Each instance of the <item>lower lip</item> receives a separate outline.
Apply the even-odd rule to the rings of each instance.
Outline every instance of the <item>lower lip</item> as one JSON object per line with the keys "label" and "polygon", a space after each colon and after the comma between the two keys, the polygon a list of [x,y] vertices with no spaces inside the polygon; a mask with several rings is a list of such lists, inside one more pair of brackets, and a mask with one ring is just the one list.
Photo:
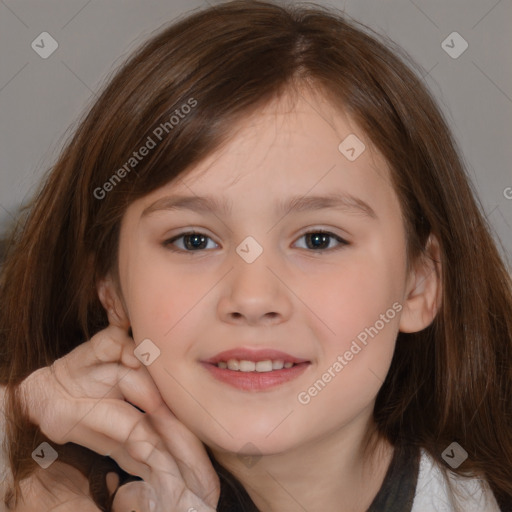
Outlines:
{"label": "lower lip", "polygon": [[202,363],[215,379],[230,385],[235,388],[246,391],[261,391],[273,388],[290,381],[296,378],[302,374],[311,363],[308,362],[297,364],[290,368],[284,368],[280,370],[274,370],[270,372],[248,372],[234,371],[227,369],[222,369],[215,365],[208,363]]}

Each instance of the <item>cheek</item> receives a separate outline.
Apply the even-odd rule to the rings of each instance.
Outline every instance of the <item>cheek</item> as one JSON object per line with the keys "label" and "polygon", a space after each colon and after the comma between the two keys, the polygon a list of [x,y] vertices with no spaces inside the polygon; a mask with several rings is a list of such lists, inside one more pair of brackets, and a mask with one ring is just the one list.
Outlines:
{"label": "cheek", "polygon": [[172,267],[164,261],[159,263],[158,258],[152,257],[150,265],[136,266],[140,271],[130,270],[132,275],[128,299],[133,336],[137,345],[148,338],[154,345],[153,351],[158,355],[147,368],[166,402],[180,408],[180,403],[190,401],[190,396],[183,392],[183,386],[189,377],[190,364],[196,364],[196,344],[212,324],[214,305],[209,300],[209,294],[212,290],[212,284],[215,280],[200,272],[185,271],[179,267]]}
{"label": "cheek", "polygon": [[386,378],[393,356],[402,306],[391,293],[378,292],[369,275],[363,275],[358,281],[361,285],[357,293],[348,293],[341,291],[331,294],[330,298],[337,307],[325,312],[323,319],[335,331],[324,338],[323,352],[312,375],[299,391],[294,400],[298,418],[303,418],[311,431],[321,431],[325,429],[334,429],[351,421],[363,411],[372,409],[374,401]]}
{"label": "cheek", "polygon": [[298,421],[296,429],[301,429],[305,423],[309,432],[321,432],[327,430],[336,430],[343,426],[348,425],[366,411],[370,414],[373,409],[375,399],[384,382],[392,360],[394,344],[394,335],[391,329],[385,329],[372,339],[365,345],[357,341],[349,344],[330,358],[324,367],[318,368],[318,372],[297,394],[294,407]]}
{"label": "cheek", "polygon": [[[325,333],[325,339],[330,341],[323,347],[329,351],[341,349],[366,328],[373,326],[384,315],[389,311],[386,317],[386,327],[390,324],[396,327],[398,323],[396,308],[392,308],[393,304],[402,300],[401,292],[404,280],[402,265],[404,265],[403,259],[394,255],[384,259],[380,250],[370,251],[365,249],[364,254],[355,252],[346,259],[322,274],[305,273],[297,283],[295,288],[298,296],[307,298],[304,302],[315,315],[308,315],[312,331]],[[382,327],[380,321],[377,327]]]}
{"label": "cheek", "polygon": [[398,250],[383,257],[382,247],[376,245],[373,249],[366,247],[364,254],[351,254],[350,263],[333,270],[329,283],[313,287],[314,277],[306,279],[301,293],[308,297],[308,305],[318,316],[310,316],[311,330],[319,332],[319,326],[324,335],[319,361],[309,385],[302,388],[302,395],[297,396],[297,403],[316,418],[318,426],[333,420],[333,415],[340,421],[358,412],[364,405],[372,402],[384,381],[392,360],[399,323],[400,313],[403,308],[401,291],[403,286],[405,258]]}
{"label": "cheek", "polygon": [[208,280],[203,276],[197,273],[185,272],[178,266],[170,265],[165,255],[154,252],[150,254],[137,253],[131,260],[129,268],[125,267],[125,281],[127,285],[124,291],[125,298],[128,306],[134,337],[137,342],[145,338],[149,338],[162,341],[172,332],[181,320],[196,309],[201,296],[205,294],[209,287]]}

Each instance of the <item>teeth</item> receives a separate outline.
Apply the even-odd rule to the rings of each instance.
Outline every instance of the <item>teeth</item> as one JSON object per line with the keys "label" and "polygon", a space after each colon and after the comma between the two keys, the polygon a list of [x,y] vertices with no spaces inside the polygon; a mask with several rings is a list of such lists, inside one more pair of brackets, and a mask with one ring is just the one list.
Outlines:
{"label": "teeth", "polygon": [[218,361],[217,366],[222,369],[228,369],[233,371],[250,372],[269,372],[275,370],[280,370],[284,368],[288,369],[294,366],[294,363],[290,362],[285,362],[282,360],[264,360],[255,362],[246,360],[229,359],[228,361]]}
{"label": "teeth", "polygon": [[273,367],[272,361],[270,360],[266,360],[264,361],[260,361],[255,364],[255,370],[258,372],[267,372],[272,371]]}
{"label": "teeth", "polygon": [[255,371],[256,367],[256,363],[252,361],[241,360],[240,363],[239,370],[242,372],[251,372]]}
{"label": "teeth", "polygon": [[240,365],[239,361],[234,359],[231,359],[227,361],[227,366],[229,370],[239,371],[240,369]]}

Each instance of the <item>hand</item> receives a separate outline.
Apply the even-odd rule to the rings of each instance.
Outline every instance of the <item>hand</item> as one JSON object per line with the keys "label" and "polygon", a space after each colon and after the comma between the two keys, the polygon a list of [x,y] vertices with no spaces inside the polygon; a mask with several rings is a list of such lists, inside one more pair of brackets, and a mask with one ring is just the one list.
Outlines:
{"label": "hand", "polygon": [[[147,509],[122,508],[137,493],[139,502],[150,497],[156,502],[154,512],[195,509],[199,512],[215,510],[220,493],[220,483],[201,441],[176,418],[164,402],[149,373],[133,354],[134,342],[119,326],[111,325],[51,365],[34,372],[20,384],[30,418],[49,439],[59,444],[70,442],[77,443],[103,455],[109,455],[126,472],[143,478],[144,482],[133,482],[120,488],[114,500],[115,512]],[[146,412],[140,413],[132,404]]]}
{"label": "hand", "polygon": [[[48,468],[43,470],[38,468],[31,476],[21,481],[20,485],[22,494],[22,499],[14,509],[8,508],[14,512],[82,512],[101,512],[89,494],[89,482],[79,470],[69,465],[56,461]],[[152,488],[144,482],[131,482],[118,488],[118,475],[110,472],[107,476],[108,489],[111,495],[117,490],[110,512],[153,512],[156,508],[157,499]],[[211,508],[201,508],[189,507],[181,501],[176,507],[171,509],[167,508],[166,512],[180,511],[207,510],[211,512]],[[155,505],[151,505],[152,501]]]}
{"label": "hand", "polygon": [[78,469],[56,461],[48,468],[44,470],[39,468],[27,478],[20,482],[22,494],[22,499],[14,509],[8,508],[16,512],[101,512],[92,499],[88,494],[88,481]]}

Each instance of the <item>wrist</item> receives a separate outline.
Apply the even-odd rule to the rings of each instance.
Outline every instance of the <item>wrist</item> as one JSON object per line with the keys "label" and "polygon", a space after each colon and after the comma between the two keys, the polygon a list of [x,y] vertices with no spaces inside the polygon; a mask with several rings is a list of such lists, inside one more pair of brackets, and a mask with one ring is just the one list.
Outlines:
{"label": "wrist", "polygon": [[36,399],[38,386],[36,382],[36,374],[41,370],[37,370],[27,376],[18,386],[18,398],[25,417],[38,426],[39,422],[39,413],[37,405],[39,401]]}

